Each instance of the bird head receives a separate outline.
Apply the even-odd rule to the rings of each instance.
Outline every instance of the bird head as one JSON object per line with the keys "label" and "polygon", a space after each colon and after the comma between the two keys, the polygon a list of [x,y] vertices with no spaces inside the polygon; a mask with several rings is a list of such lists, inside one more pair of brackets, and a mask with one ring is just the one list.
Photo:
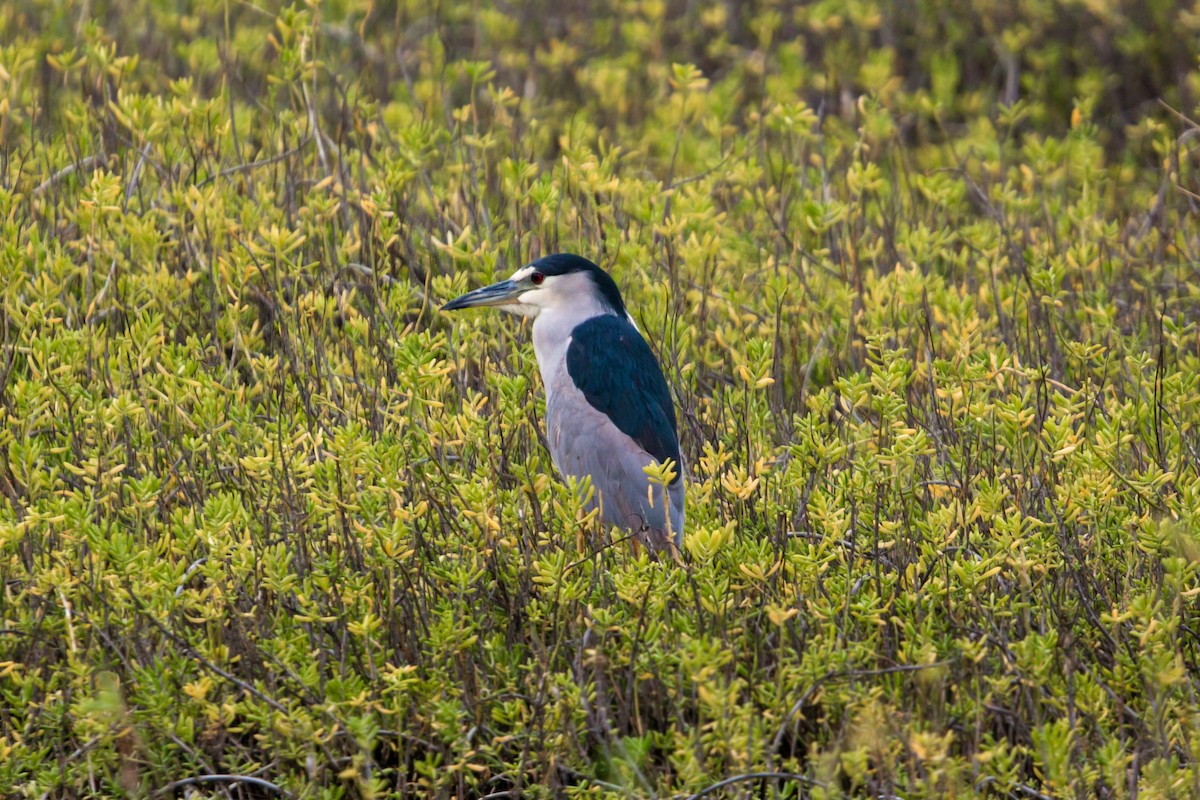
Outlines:
{"label": "bird head", "polygon": [[479,307],[494,307],[523,316],[536,317],[543,312],[555,310],[593,311],[597,313],[614,313],[626,317],[627,312],[616,284],[606,272],[588,259],[573,254],[556,254],[541,258],[515,271],[509,278],[469,292],[446,303],[440,310],[447,311]]}

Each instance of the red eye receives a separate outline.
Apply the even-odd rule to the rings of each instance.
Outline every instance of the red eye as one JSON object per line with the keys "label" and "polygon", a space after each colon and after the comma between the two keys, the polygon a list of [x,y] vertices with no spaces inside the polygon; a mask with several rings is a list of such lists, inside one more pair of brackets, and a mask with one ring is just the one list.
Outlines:
{"label": "red eye", "polygon": [[537,272],[533,272],[530,276],[530,281],[535,285],[539,286],[543,283],[545,278],[544,274]]}

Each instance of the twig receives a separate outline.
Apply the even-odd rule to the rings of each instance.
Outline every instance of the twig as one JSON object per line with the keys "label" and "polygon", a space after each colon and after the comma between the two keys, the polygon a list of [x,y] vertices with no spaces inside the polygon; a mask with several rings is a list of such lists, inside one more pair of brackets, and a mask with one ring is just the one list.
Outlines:
{"label": "twig", "polygon": [[[788,530],[785,535],[790,539],[800,539],[811,542],[822,543],[829,541],[845,549],[853,550],[855,546],[854,540],[848,538],[836,539],[828,537],[806,530]],[[864,552],[860,550],[855,554],[869,560],[876,561],[894,570],[895,564],[883,553]]]}
{"label": "twig", "polygon": [[713,784],[689,796],[686,800],[697,800],[728,786],[747,781],[762,779],[778,779],[789,780],[820,788],[825,788],[826,784],[817,780],[797,773],[785,772],[766,771],[748,773],[728,778]]}
{"label": "twig", "polygon": [[[369,267],[363,264],[354,262],[348,262],[343,266],[343,271],[352,272],[360,276],[371,279],[376,278],[383,285],[387,287],[392,287],[399,283],[396,279],[387,274],[377,273]],[[424,299],[424,294],[419,287],[414,286],[413,289],[420,298]]]}
{"label": "twig", "polygon": [[208,774],[175,781],[156,791],[154,795],[163,795],[177,790],[184,787],[208,783],[227,784],[246,784],[275,793],[287,798],[291,798],[292,794],[279,786],[263,779],[249,776],[225,774]]}
{"label": "twig", "polygon": [[637,534],[629,534],[629,535],[616,539],[594,550],[584,557],[566,566],[563,571],[564,574],[581,565],[588,562],[597,555],[624,542],[628,541],[635,538]]}
{"label": "twig", "polygon": [[139,157],[137,161],[132,175],[127,183],[124,198],[126,205],[136,190],[143,170],[144,165],[149,156],[151,145],[147,143],[139,152]]}
{"label": "twig", "polygon": [[911,672],[940,667],[948,665],[951,661],[944,660],[928,664],[902,665],[885,668],[866,670],[859,670],[851,669],[839,671],[831,671],[815,681],[793,705],[786,715],[773,740],[768,756],[773,757],[778,751],[784,736],[793,718],[819,687],[828,682],[839,679],[867,677],[907,672]]}
{"label": "twig", "polygon": [[[130,585],[126,585],[130,600],[147,621],[177,646],[203,666],[269,706],[273,709],[285,715],[289,713],[287,708],[251,684],[238,678],[207,659],[185,639],[169,629],[153,615],[147,612]],[[100,595],[93,589],[94,594]]]}
{"label": "twig", "polygon": [[278,163],[300,152],[308,145],[312,138],[311,133],[301,140],[296,146],[276,155],[263,159],[226,168],[200,182],[197,186],[202,188],[215,180],[227,177],[239,172],[248,171]]}
{"label": "twig", "polygon": [[85,169],[93,165],[98,159],[94,156],[86,156],[75,163],[66,166],[53,173],[50,177],[34,188],[33,193],[36,196],[41,194],[54,185],[79,170]]}
{"label": "twig", "polygon": [[118,263],[118,257],[114,256],[104,284],[99,292],[89,305],[84,319],[89,322],[95,320],[94,313],[99,304],[103,301],[113,281]]}
{"label": "twig", "polygon": [[[1156,194],[1156,198],[1150,209],[1146,214],[1138,231],[1139,236],[1145,235],[1158,218],[1164,213],[1167,189],[1175,183],[1171,179],[1171,170],[1168,165]],[[1195,127],[1195,123],[1164,103],[1165,107],[1192,126],[1178,137],[1175,142],[1176,154],[1178,160],[1178,150],[1184,146],[1188,141],[1200,135],[1200,128]]]}
{"label": "twig", "polygon": [[[1051,800],[1050,797],[1024,784],[1016,784],[1013,788],[1013,792],[1008,793],[1009,798],[1018,793],[1038,800]],[[999,782],[995,776],[986,776],[976,783],[975,787],[977,791],[981,791],[988,786]]]}
{"label": "twig", "polygon": [[813,348],[803,374],[803,378],[800,391],[800,397],[802,401],[807,397],[812,374],[813,374],[817,360],[827,342],[833,328],[832,324],[823,330],[817,342]]}
{"label": "twig", "polygon": [[715,165],[697,174],[670,183],[667,187],[667,191],[671,191],[683,186],[703,179],[716,172],[722,166],[726,163],[732,154],[732,147],[730,152],[725,154]]}
{"label": "twig", "polygon": [[200,558],[190,565],[181,579],[179,585],[175,591],[174,596],[179,598],[187,582],[197,569],[202,566],[207,560],[207,558]]}

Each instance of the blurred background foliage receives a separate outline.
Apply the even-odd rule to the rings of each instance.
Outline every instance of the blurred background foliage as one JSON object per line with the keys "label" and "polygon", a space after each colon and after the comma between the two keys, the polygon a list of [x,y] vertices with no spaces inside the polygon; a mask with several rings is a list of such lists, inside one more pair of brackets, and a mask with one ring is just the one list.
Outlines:
{"label": "blurred background foliage", "polygon": [[[331,2],[289,6],[147,0],[29,0],[0,8],[0,794],[41,798],[200,793],[210,796],[666,797],[765,771],[720,790],[724,796],[1173,798],[1199,795],[1200,305],[1196,110],[1200,3],[1107,0],[760,2]],[[586,254],[613,272],[677,394],[690,500],[685,568],[656,564],[611,541],[555,478],[540,439],[540,390],[526,326],[495,315],[437,316],[441,301],[558,249]]]}

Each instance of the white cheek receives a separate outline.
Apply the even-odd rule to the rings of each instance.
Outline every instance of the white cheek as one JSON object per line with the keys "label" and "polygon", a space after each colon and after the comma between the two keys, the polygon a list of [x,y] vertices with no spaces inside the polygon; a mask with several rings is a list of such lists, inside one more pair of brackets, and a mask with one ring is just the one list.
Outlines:
{"label": "white cheek", "polygon": [[540,287],[523,292],[518,298],[521,304],[539,308],[543,306],[543,301],[545,297],[545,293]]}
{"label": "white cheek", "polygon": [[529,292],[518,297],[518,303],[499,306],[502,310],[519,316],[530,317],[536,317],[541,310],[539,306],[529,303],[527,299]]}

